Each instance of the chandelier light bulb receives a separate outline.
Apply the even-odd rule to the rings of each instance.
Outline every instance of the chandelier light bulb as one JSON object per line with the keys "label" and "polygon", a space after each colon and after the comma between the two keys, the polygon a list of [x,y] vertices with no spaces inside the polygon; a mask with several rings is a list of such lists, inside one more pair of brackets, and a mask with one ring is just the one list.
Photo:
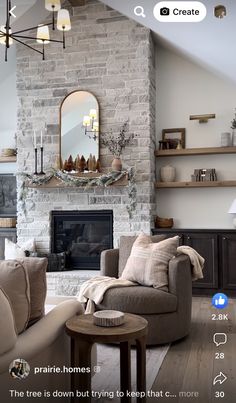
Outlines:
{"label": "chandelier light bulb", "polygon": [[[11,0],[6,0],[6,25],[0,25],[0,45],[5,46],[5,62],[9,61],[8,60],[8,51],[10,46],[15,42],[19,43],[36,52],[42,55],[42,60],[45,60],[45,44],[52,43],[61,43],[64,50],[66,46],[65,43],[66,35],[65,31],[71,30],[71,25],[70,18],[68,10],[61,10],[61,0],[45,0],[45,8],[51,12],[52,16],[52,22],[47,24],[42,24],[34,26],[20,30],[12,31],[10,27],[11,27],[11,17],[14,16],[12,12],[15,7],[11,8]],[[55,25],[56,15],[57,11],[59,14],[58,23],[58,29],[62,31],[62,39],[50,39],[49,30],[49,26],[51,26],[52,30],[55,31]],[[41,48],[32,46],[30,42],[28,41],[29,39],[41,44]],[[58,12],[62,11],[62,13]]]}
{"label": "chandelier light bulb", "polygon": [[37,29],[37,41],[38,43],[42,43],[46,44],[50,42],[50,40],[49,29],[47,25],[39,25]]}
{"label": "chandelier light bulb", "polygon": [[61,31],[67,31],[71,30],[71,23],[70,18],[69,11],[65,9],[61,9],[58,11],[57,20],[57,29]]}
{"label": "chandelier light bulb", "polygon": [[61,1],[59,0],[45,0],[45,8],[50,11],[59,11],[61,8]]}

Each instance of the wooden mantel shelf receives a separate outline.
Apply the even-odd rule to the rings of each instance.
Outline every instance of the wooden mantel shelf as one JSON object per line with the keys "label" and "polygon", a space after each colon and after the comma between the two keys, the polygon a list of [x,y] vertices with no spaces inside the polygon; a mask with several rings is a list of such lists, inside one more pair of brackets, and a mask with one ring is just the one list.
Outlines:
{"label": "wooden mantel shelf", "polygon": [[155,187],[159,189],[162,188],[191,188],[210,187],[235,187],[236,185],[236,180],[228,180],[224,181],[215,181],[195,182],[188,181],[184,182],[156,182]]}
{"label": "wooden mantel shelf", "polygon": [[232,154],[236,153],[236,147],[208,147],[206,148],[199,148],[179,149],[158,150],[155,151],[155,155],[158,157],[182,156],[200,155],[221,154]]}
{"label": "wooden mantel shelf", "polygon": [[[47,189],[52,189],[73,188],[78,188],[78,186],[74,185],[73,184],[69,185],[65,183],[59,179],[55,177],[54,177],[47,182],[47,183],[40,185],[36,184],[26,183],[26,185],[28,188]],[[108,186],[127,186],[128,184],[128,177],[127,175],[110,185]],[[99,175],[101,176],[102,174],[95,174],[94,177],[96,176],[97,178]],[[85,188],[85,186],[81,186],[80,188]],[[94,186],[91,186],[91,188],[94,188]]]}
{"label": "wooden mantel shelf", "polygon": [[17,157],[15,156],[5,157],[7,156],[0,156],[0,163],[13,163],[17,161]]}

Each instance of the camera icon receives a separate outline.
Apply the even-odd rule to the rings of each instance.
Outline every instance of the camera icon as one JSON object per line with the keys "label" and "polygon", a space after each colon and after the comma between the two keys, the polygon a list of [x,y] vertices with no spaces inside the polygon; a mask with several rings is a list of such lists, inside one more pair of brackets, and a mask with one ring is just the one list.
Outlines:
{"label": "camera icon", "polygon": [[163,16],[169,16],[170,14],[170,9],[167,7],[162,7],[160,10],[160,15]]}

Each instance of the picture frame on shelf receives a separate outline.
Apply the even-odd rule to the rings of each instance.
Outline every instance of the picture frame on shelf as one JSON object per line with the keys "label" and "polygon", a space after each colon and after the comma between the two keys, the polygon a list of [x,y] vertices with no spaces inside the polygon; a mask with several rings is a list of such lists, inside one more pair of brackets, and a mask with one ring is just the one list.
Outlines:
{"label": "picture frame on shelf", "polygon": [[172,128],[168,129],[163,129],[162,132],[162,141],[168,143],[168,148],[171,149],[176,149],[180,148],[181,149],[185,148],[185,132],[186,132],[185,128]]}

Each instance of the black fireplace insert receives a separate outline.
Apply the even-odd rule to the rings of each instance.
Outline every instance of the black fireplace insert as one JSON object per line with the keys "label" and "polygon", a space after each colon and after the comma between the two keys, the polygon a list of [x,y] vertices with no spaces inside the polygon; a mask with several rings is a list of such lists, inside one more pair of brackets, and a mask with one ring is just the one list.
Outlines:
{"label": "black fireplace insert", "polygon": [[87,269],[96,270],[100,270],[100,253],[104,250],[113,248],[113,210],[103,210],[97,211],[93,210],[79,211],[75,210],[71,211],[51,211],[51,253],[57,253],[66,252],[66,270],[82,270]]}

